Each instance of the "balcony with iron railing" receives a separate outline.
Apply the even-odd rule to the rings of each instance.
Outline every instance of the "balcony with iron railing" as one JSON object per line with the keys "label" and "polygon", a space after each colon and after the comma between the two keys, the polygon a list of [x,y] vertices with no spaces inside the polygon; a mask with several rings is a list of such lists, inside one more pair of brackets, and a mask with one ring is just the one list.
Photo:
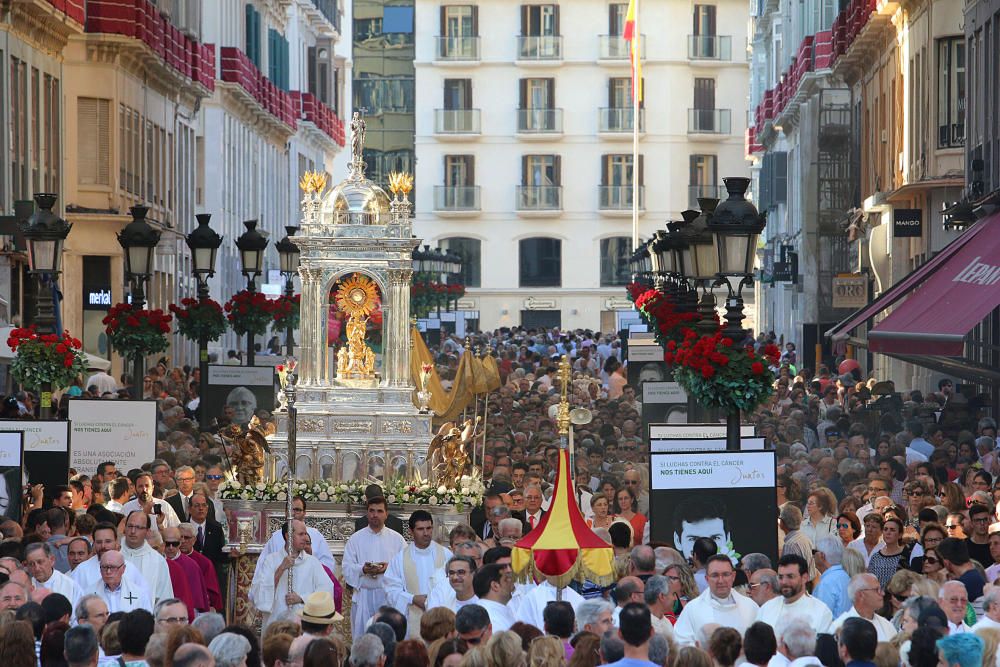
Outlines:
{"label": "balcony with iron railing", "polygon": [[562,211],[562,187],[555,185],[537,186],[531,185],[516,186],[516,209],[520,212],[529,212],[552,213]]}
{"label": "balcony with iron railing", "polygon": [[[629,60],[630,56],[630,47],[629,42],[619,35],[599,35],[599,59],[611,61]],[[640,44],[640,56],[645,59],[645,35],[640,35],[639,46]]]}
{"label": "balcony with iron railing", "polygon": [[692,209],[699,209],[698,198],[724,199],[727,196],[725,187],[717,184],[691,184],[688,188],[689,202],[688,207]]}
{"label": "balcony with iron railing", "polygon": [[[618,212],[631,211],[633,207],[633,187],[630,183],[626,185],[603,185],[599,186],[599,210],[606,212]],[[644,192],[644,186],[638,185],[638,202],[640,211],[645,209]]]}
{"label": "balcony with iron railing", "polygon": [[688,134],[696,134],[731,135],[731,109],[695,109],[688,109]]}
{"label": "balcony with iron railing", "polygon": [[452,212],[456,213],[480,211],[481,207],[480,199],[481,191],[480,186],[434,186],[434,211],[447,213]]}
{"label": "balcony with iron railing", "polygon": [[544,135],[561,134],[563,130],[563,109],[517,109],[517,130],[518,134],[535,135]]}
{"label": "balcony with iron railing", "polygon": [[338,8],[339,0],[309,0],[315,8],[333,27],[338,33],[340,30],[340,16]]}
{"label": "balcony with iron railing", "polygon": [[688,35],[688,58],[692,60],[707,60],[728,62],[732,60],[732,36],[706,35]]}
{"label": "balcony with iron railing", "polygon": [[438,42],[437,59],[440,61],[478,61],[480,58],[480,37],[476,36],[441,36],[437,38]]}
{"label": "balcony with iron railing", "polygon": [[552,35],[545,36],[517,36],[517,59],[523,61],[550,61],[562,59],[562,36]]}
{"label": "balcony with iron railing", "polygon": [[[609,134],[632,134],[634,126],[634,107],[621,107],[619,108],[599,108],[599,132]],[[639,133],[645,133],[645,109],[640,108],[638,116],[639,118]]]}
{"label": "balcony with iron railing", "polygon": [[481,111],[477,109],[435,109],[435,133],[441,135],[478,135],[481,131]]}

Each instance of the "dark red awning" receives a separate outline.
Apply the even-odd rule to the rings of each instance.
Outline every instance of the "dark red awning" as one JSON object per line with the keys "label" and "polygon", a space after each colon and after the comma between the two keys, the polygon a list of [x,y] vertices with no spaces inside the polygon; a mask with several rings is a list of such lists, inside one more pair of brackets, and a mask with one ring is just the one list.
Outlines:
{"label": "dark red awning", "polygon": [[846,340],[850,335],[851,331],[909,295],[913,290],[953,257],[959,251],[986,229],[988,223],[997,216],[992,216],[980,221],[923,264],[881,294],[867,306],[860,309],[828,331],[826,335],[835,341]]}
{"label": "dark red awning", "polygon": [[[965,335],[1000,304],[1000,214],[995,214],[982,220],[933,259],[899,284],[909,283],[910,289],[907,298],[868,333],[869,348],[873,351],[889,354],[963,356]],[[918,273],[922,274],[916,287],[910,279]],[[931,264],[935,266],[929,271],[922,271]],[[947,253],[941,262],[936,261]]]}

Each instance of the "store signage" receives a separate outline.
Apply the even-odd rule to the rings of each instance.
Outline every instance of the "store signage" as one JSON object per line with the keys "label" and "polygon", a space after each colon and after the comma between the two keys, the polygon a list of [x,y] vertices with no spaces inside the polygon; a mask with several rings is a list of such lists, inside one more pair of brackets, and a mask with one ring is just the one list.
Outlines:
{"label": "store signage", "polygon": [[83,292],[83,308],[86,310],[109,310],[113,304],[111,288],[100,286],[85,286]]}
{"label": "store signage", "polygon": [[833,308],[856,309],[862,308],[868,304],[867,291],[867,279],[865,275],[844,274],[833,277]]}
{"label": "store signage", "polygon": [[918,238],[922,236],[922,209],[895,209],[893,213],[893,234],[894,238]]}

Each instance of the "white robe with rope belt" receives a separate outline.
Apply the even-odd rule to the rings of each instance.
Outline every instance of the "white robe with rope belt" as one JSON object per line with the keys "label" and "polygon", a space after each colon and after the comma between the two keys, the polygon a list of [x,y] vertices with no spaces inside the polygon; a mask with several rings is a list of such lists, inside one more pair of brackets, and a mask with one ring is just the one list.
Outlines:
{"label": "white robe with rope belt", "polygon": [[439,581],[447,578],[444,569],[452,554],[448,549],[432,541],[426,549],[418,549],[415,544],[410,544],[402,550],[391,560],[385,575],[385,587],[388,603],[407,617],[407,638],[418,638],[423,610],[411,603],[416,595],[429,595]]}
{"label": "white robe with rope belt", "polygon": [[353,588],[351,618],[352,636],[359,637],[363,634],[368,620],[386,601],[383,575],[371,577],[363,573],[364,563],[389,563],[406,545],[404,538],[392,529],[384,527],[377,533],[367,527],[352,534],[346,543],[342,564],[344,580]]}

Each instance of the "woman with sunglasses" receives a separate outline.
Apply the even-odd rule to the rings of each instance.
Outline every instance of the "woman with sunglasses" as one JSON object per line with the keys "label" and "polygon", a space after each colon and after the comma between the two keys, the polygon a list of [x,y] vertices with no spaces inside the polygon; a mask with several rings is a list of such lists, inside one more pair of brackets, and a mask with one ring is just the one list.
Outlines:
{"label": "woman with sunglasses", "polygon": [[921,559],[921,572],[924,576],[940,585],[944,584],[948,577],[942,561],[936,550],[937,549],[927,549]]}
{"label": "woman with sunglasses", "polygon": [[914,545],[908,567],[912,572],[923,573],[923,559],[927,551],[936,549],[939,544],[947,537],[946,528],[937,522],[925,522],[923,526],[918,544]]}
{"label": "woman with sunglasses", "polygon": [[877,613],[887,619],[895,619],[900,613],[906,600],[912,595],[912,589],[915,583],[921,579],[920,575],[914,572],[906,570],[901,570],[895,573],[884,588],[884,605]]}
{"label": "woman with sunglasses", "polygon": [[700,595],[691,569],[686,564],[673,564],[663,571],[669,582],[668,596],[673,602],[672,611],[674,619],[679,615],[687,603]]}
{"label": "woman with sunglasses", "polygon": [[898,568],[905,548],[901,540],[904,527],[903,521],[895,515],[891,514],[885,517],[882,532],[882,538],[884,545],[881,549],[871,554],[868,565],[868,571],[876,577],[884,588]]}
{"label": "woman with sunglasses", "polygon": [[808,536],[814,546],[820,538],[835,534],[837,530],[835,515],[837,506],[836,498],[831,490],[825,487],[814,490],[809,493],[804,512],[805,518],[801,526],[802,532]]}
{"label": "woman with sunglasses", "polygon": [[861,526],[856,513],[847,511],[840,513],[836,519],[836,525],[837,533],[841,540],[845,548],[861,534]]}

